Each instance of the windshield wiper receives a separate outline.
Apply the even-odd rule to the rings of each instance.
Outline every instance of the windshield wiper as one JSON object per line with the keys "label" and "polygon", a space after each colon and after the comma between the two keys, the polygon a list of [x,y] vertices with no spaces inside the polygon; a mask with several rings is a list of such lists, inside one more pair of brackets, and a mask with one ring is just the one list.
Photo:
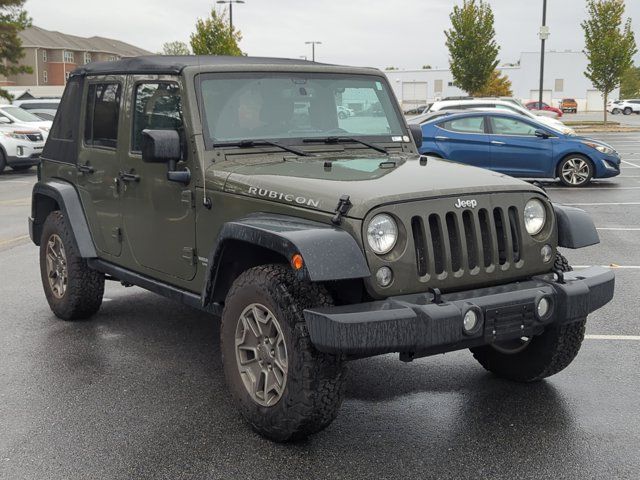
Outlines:
{"label": "windshield wiper", "polygon": [[328,144],[351,143],[358,143],[362,145],[382,153],[388,154],[388,151],[384,148],[359,139],[351,137],[346,137],[330,136],[328,137],[317,137],[307,138],[303,139],[303,143],[323,143]]}
{"label": "windshield wiper", "polygon": [[243,140],[235,142],[222,142],[214,143],[213,147],[241,147],[243,148],[248,147],[269,146],[273,146],[289,152],[299,156],[315,156],[314,154],[292,147],[283,145],[276,142],[262,139],[258,140],[250,140]]}

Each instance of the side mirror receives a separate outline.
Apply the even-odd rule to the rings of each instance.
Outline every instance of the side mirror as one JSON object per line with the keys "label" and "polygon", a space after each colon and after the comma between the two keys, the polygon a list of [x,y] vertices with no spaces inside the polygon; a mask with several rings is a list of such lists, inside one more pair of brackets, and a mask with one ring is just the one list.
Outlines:
{"label": "side mirror", "polygon": [[538,129],[539,130],[535,130],[535,136],[539,138],[546,139],[547,139],[551,136],[548,133],[542,130]]}
{"label": "side mirror", "polygon": [[2,116],[0,116],[0,124],[11,124],[12,122],[9,118]]}
{"label": "side mirror", "polygon": [[416,124],[410,124],[409,127],[412,136],[417,148],[419,149],[422,145],[423,135],[421,126]]}
{"label": "side mirror", "polygon": [[156,130],[146,129],[142,131],[142,158],[144,162],[151,163],[168,163],[172,161],[177,162],[181,157],[181,144],[178,132],[174,130]]}

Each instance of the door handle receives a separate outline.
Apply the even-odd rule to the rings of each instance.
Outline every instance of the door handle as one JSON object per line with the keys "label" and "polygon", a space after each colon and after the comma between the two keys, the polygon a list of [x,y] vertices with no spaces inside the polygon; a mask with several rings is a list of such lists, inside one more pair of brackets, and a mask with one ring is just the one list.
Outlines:
{"label": "door handle", "polygon": [[496,145],[505,145],[505,142],[497,141],[493,140],[492,142],[491,140],[491,144]]}
{"label": "door handle", "polygon": [[444,141],[449,140],[449,137],[441,136],[436,136],[435,139],[440,141]]}
{"label": "door handle", "polygon": [[128,173],[121,171],[118,173],[118,177],[123,181],[130,182],[139,182],[140,180],[140,175],[132,173]]}
{"label": "door handle", "polygon": [[78,164],[76,167],[78,171],[82,174],[93,174],[96,170],[88,164],[82,165]]}

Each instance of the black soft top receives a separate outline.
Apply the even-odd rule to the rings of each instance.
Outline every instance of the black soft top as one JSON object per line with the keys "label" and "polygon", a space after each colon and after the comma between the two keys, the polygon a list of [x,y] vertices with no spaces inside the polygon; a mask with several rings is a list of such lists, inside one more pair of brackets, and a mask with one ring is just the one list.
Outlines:
{"label": "black soft top", "polygon": [[175,56],[152,55],[127,58],[116,61],[96,62],[81,66],[72,72],[72,76],[102,75],[117,74],[180,74],[185,67],[194,66],[222,66],[227,65],[231,66],[278,65],[300,66],[305,65],[324,65],[319,63],[297,59],[238,56]]}

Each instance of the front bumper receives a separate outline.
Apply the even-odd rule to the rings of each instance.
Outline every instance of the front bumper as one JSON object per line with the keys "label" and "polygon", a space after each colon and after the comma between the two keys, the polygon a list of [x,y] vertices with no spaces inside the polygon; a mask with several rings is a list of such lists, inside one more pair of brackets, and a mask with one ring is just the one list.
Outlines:
{"label": "front bumper", "polygon": [[[590,313],[602,307],[613,298],[615,278],[612,270],[601,267],[591,267],[583,270],[564,273],[564,284],[556,280],[550,275],[538,276],[526,281],[442,295],[440,303],[433,303],[433,295],[429,293],[391,297],[385,300],[351,305],[306,309],[304,314],[311,340],[319,351],[363,357],[394,352],[398,352],[410,356],[420,356],[478,346],[539,334],[549,325],[567,323],[585,318]],[[463,318],[468,309],[475,309],[479,318],[479,325],[470,332],[464,332]],[[545,296],[552,304],[550,312],[541,319],[537,313],[537,301]]]}

